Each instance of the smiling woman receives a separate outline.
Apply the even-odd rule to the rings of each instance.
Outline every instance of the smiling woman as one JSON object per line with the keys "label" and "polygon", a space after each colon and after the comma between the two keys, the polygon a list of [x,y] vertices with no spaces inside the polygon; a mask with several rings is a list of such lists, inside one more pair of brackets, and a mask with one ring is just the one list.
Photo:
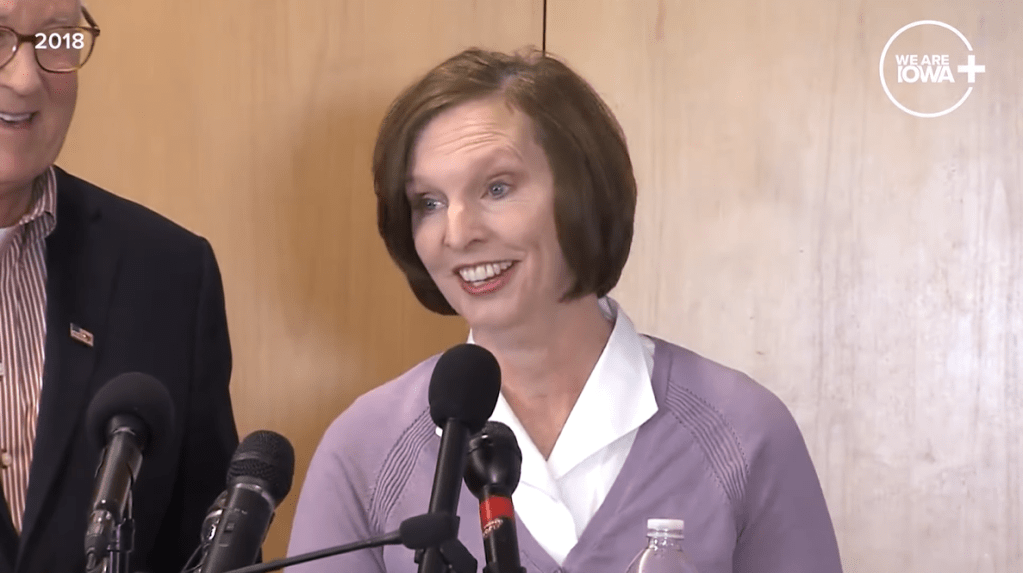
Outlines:
{"label": "smiling woman", "polygon": [[[686,548],[701,573],[841,572],[834,532],[818,479],[801,435],[787,408],[770,392],[746,376],[665,341],[640,334],[609,293],[619,279],[630,250],[637,191],[630,158],[618,121],[588,83],[557,59],[535,50],[513,55],[471,49],[443,62],[398,97],[381,125],[373,167],[380,236],[421,302],[436,313],[460,315],[471,327],[469,341],[489,349],[501,367],[501,395],[491,418],[510,427],[522,449],[521,481],[513,496],[522,564],[530,571],[624,572],[643,545],[648,518],[683,519],[688,527]],[[299,500],[289,552],[293,554],[384,533],[427,508],[439,441],[430,422],[426,393],[436,356],[358,399],[327,431],[313,459]],[[410,550],[393,548],[341,557],[294,569],[302,572],[339,570],[413,572],[416,566]],[[483,552],[480,535],[471,532],[476,510],[470,493],[463,491],[458,511],[465,526],[458,537],[479,560]]]}
{"label": "smiling woman", "polygon": [[[554,209],[555,194],[554,177],[527,116],[509,105],[502,95],[451,107],[435,117],[420,134],[412,156],[407,196],[412,210],[412,231],[417,256],[448,305],[467,320],[479,338],[482,331],[503,330],[545,319],[572,286],[573,275],[558,243]],[[614,269],[614,261],[606,261],[605,269]]]}
{"label": "smiling woman", "polygon": [[[393,257],[408,277],[413,292],[430,309],[446,315],[456,311],[438,289],[414,249],[410,196],[423,193],[419,178],[432,176],[430,169],[440,170],[470,158],[455,158],[454,153],[473,154],[473,176],[549,177],[550,181],[527,183],[547,188],[548,198],[532,197],[549,208],[552,199],[561,234],[574,240],[563,242],[564,259],[576,278],[566,294],[570,299],[590,290],[602,297],[617,282],[630,250],[636,199],[635,182],[623,134],[609,110],[587,83],[557,61],[535,52],[517,57],[470,50],[447,62],[399,97],[382,125],[374,156],[374,173],[381,235]],[[451,153],[434,161],[419,161],[419,171],[409,169],[418,154],[438,154]],[[442,140],[420,145],[411,153],[413,140],[427,136],[424,130]],[[465,133],[448,133],[449,129],[465,121]],[[464,149],[458,149],[458,138],[469,138]],[[479,187],[500,180],[473,181]],[[585,94],[586,98],[571,97],[567,94]]]}

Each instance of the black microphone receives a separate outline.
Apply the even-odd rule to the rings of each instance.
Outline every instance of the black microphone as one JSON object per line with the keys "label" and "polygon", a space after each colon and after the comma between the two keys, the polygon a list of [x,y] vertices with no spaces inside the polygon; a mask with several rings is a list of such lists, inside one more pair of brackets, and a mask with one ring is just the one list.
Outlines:
{"label": "black microphone", "polygon": [[[199,568],[200,573],[220,573],[253,564],[257,558],[278,505],[291,489],[295,463],[293,447],[285,437],[269,430],[259,430],[248,435],[239,445],[232,458],[227,475],[227,496],[222,510],[214,504],[204,524],[204,530],[211,526],[214,531],[210,547]],[[217,511],[222,512],[218,519],[214,517]]]}
{"label": "black microphone", "polygon": [[128,555],[132,549],[133,537],[133,524],[130,498],[132,488],[140,470],[144,452],[148,456],[159,455],[172,434],[174,415],[173,403],[167,390],[158,380],[144,373],[131,372],[119,375],[105,384],[92,399],[86,413],[86,430],[93,443],[103,448],[94,486],[84,544],[88,571],[101,567],[107,571],[128,570]]}
{"label": "black microphone", "polygon": [[521,567],[512,499],[512,495],[518,484],[521,472],[522,455],[513,431],[503,423],[488,420],[482,431],[471,437],[468,448],[465,481],[468,488],[480,501],[480,516],[487,565],[482,573],[524,573],[525,569]]}
{"label": "black microphone", "polygon": [[401,544],[411,549],[421,549],[435,546],[457,536],[457,518],[447,514],[424,514],[406,519],[399,525],[399,529],[384,535],[331,548],[280,559],[263,564],[253,565],[234,570],[228,573],[265,573],[298,564],[363,549],[389,545]]}
{"label": "black microphone", "polygon": [[[481,430],[495,408],[500,392],[500,367],[495,357],[483,347],[472,344],[461,344],[446,351],[439,359],[433,371],[428,392],[431,418],[443,429],[428,513],[446,513],[457,518],[457,507],[465,468],[468,440],[470,435]],[[444,555],[440,547],[430,547],[415,558],[419,565],[418,573],[444,573],[448,568],[446,561],[461,557],[464,568],[466,551],[460,546],[463,556]]]}

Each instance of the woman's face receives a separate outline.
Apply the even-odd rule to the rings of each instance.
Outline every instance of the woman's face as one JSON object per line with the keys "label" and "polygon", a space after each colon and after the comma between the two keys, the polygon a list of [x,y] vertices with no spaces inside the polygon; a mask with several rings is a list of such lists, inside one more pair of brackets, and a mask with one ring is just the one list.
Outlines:
{"label": "woman's face", "polygon": [[422,131],[413,149],[409,181],[406,190],[412,209],[413,232],[417,253],[447,302],[476,330],[514,327],[551,317],[551,310],[570,286],[572,278],[558,241],[554,218],[554,187],[551,169],[528,116],[510,106],[500,95],[455,106],[434,118]]}

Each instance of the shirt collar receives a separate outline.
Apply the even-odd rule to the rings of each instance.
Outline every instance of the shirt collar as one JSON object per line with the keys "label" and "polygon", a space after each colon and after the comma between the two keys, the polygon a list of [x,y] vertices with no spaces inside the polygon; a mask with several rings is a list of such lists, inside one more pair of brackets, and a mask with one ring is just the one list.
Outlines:
{"label": "shirt collar", "polygon": [[56,177],[52,166],[34,180],[32,192],[32,206],[29,210],[18,222],[15,227],[27,227],[34,224],[42,225],[41,239],[46,237],[56,228],[56,204],[57,200],[56,185]]}
{"label": "shirt collar", "polygon": [[[607,318],[615,322],[612,332],[561,432],[550,457],[545,462],[502,394],[499,398],[491,419],[507,424],[515,434],[523,454],[523,463],[521,481],[547,491],[555,487],[553,482],[567,474],[580,463],[636,429],[656,413],[657,407],[651,380],[653,364],[653,341],[638,334],[632,322],[613,299],[606,297],[600,300],[601,308]],[[467,342],[474,343],[471,330]]]}

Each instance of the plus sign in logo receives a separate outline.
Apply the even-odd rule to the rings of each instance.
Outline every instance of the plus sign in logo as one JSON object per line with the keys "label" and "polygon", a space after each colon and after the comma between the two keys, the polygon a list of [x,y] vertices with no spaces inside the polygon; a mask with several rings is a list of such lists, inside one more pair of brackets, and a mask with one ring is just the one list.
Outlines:
{"label": "plus sign in logo", "polygon": [[972,45],[960,31],[945,23],[932,20],[923,20],[908,24],[894,33],[885,46],[880,58],[879,71],[882,86],[887,96],[896,107],[913,116],[927,118],[944,116],[960,107],[972,93],[980,74],[986,73],[986,66],[978,61]]}

